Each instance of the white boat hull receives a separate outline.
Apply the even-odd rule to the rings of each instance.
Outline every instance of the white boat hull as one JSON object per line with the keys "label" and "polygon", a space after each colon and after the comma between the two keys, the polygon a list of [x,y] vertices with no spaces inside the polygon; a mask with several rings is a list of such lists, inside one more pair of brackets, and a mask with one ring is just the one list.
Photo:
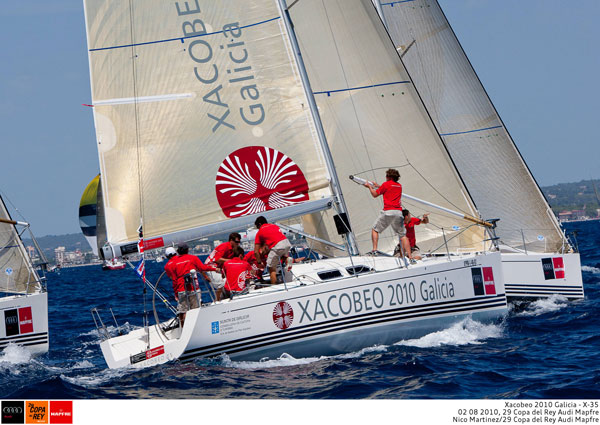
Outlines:
{"label": "white boat hull", "polygon": [[536,253],[521,254],[517,253],[501,253],[507,298],[540,298],[558,295],[573,299],[584,298],[584,293],[581,269],[580,257],[578,253],[560,254]]}
{"label": "white boat hull", "polygon": [[33,354],[42,354],[47,352],[49,347],[48,332],[48,321],[47,292],[39,292],[26,295],[17,295],[0,298],[0,351],[4,349],[10,344],[15,344],[25,347]]}
{"label": "white boat hull", "polygon": [[156,325],[149,328],[149,345],[145,329],[138,329],[128,334],[102,341],[101,348],[109,367],[145,367],[177,359],[188,361],[198,357],[211,357],[225,353],[234,359],[257,360],[267,357],[276,358],[285,353],[298,357],[330,355],[353,351],[376,344],[391,344],[403,339],[414,338],[449,327],[468,316],[480,321],[492,321],[506,314],[507,306],[499,252],[485,255],[431,259],[406,268],[398,268],[398,259],[377,257],[352,257],[354,265],[366,266],[377,271],[318,282],[320,273],[353,267],[348,258],[325,260],[293,266],[295,281],[287,284],[287,291],[281,284],[188,311],[183,329],[178,328],[163,335]]}

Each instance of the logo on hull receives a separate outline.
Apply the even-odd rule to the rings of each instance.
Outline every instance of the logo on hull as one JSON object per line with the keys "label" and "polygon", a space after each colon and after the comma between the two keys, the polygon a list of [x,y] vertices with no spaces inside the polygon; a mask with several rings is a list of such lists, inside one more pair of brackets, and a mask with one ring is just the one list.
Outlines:
{"label": "logo on hull", "polygon": [[552,258],[542,258],[542,266],[545,280],[558,279],[565,279],[565,271],[564,262],[562,257],[554,257]]}
{"label": "logo on hull", "polygon": [[471,269],[473,283],[474,293],[475,296],[492,295],[496,294],[495,284],[492,267],[479,267]]}
{"label": "logo on hull", "polygon": [[284,330],[288,328],[292,325],[294,316],[293,310],[291,306],[286,302],[280,302],[275,305],[273,312],[273,321],[276,326],[280,329]]}

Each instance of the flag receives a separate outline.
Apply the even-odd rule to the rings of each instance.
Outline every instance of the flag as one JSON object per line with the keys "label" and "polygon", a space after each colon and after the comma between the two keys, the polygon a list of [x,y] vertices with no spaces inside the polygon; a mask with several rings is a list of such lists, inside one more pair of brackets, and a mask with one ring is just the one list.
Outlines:
{"label": "flag", "polygon": [[140,261],[137,265],[135,269],[135,270],[139,277],[143,279],[145,282],[145,263],[144,250],[144,246],[143,235],[142,237],[140,233],[140,238],[138,244],[138,250],[141,256],[141,260]]}

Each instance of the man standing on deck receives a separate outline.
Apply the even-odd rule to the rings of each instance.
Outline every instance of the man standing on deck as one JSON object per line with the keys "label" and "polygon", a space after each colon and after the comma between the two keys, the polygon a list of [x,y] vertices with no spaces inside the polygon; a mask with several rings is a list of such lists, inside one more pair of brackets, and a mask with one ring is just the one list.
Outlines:
{"label": "man standing on deck", "polygon": [[398,234],[400,241],[404,250],[408,255],[409,259],[411,258],[409,241],[405,236],[404,219],[402,213],[401,201],[402,189],[402,185],[398,182],[400,175],[398,171],[390,168],[386,172],[386,181],[380,186],[367,181],[364,186],[370,189],[371,195],[375,198],[381,195],[383,196],[383,208],[372,229],[372,239],[373,249],[372,254],[376,254],[378,246],[379,234],[391,225],[393,230]]}
{"label": "man standing on deck", "polygon": [[255,225],[258,230],[255,239],[255,247],[254,251],[257,262],[259,266],[265,264],[262,259],[260,250],[263,244],[267,246],[270,250],[266,261],[266,265],[269,269],[271,284],[276,284],[277,280],[276,273],[279,262],[282,257],[287,257],[291,248],[291,244],[278,226],[274,224],[269,224],[264,216],[260,216],[255,220]]}
{"label": "man standing on deck", "polygon": [[[414,217],[410,214],[409,210],[405,209],[402,211],[404,218],[404,224],[406,231],[406,237],[409,241],[410,247],[411,258],[415,260],[420,260],[422,259],[419,248],[416,244],[415,226],[421,224],[421,223],[425,224],[429,223],[428,213],[423,214],[423,218],[421,219]],[[394,251],[394,255],[400,256],[400,245],[398,245]]]}
{"label": "man standing on deck", "polygon": [[[165,266],[165,271],[172,281],[176,299],[178,302],[178,314],[182,328],[185,319],[186,311],[192,308],[197,308],[195,293],[197,289],[194,282],[186,288],[186,280],[189,282],[194,280],[192,270],[203,274],[206,280],[210,281],[204,274],[205,271],[217,271],[215,267],[208,266],[203,264],[198,257],[189,254],[189,248],[187,244],[183,243],[178,245],[177,256],[172,256]],[[190,296],[190,292],[194,292],[193,296]]]}
{"label": "man standing on deck", "polygon": [[[234,258],[234,249],[240,245],[241,241],[241,235],[235,232],[230,234],[227,242],[222,243],[216,247],[206,259],[205,264],[210,266],[222,268],[223,264],[228,260]],[[210,282],[216,292],[216,299],[220,301],[225,281],[220,273],[210,273]]]}

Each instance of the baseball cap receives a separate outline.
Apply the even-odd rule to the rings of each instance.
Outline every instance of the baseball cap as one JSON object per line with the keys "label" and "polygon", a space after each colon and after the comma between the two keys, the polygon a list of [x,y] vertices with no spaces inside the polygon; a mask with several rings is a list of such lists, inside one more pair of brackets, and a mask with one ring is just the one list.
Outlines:
{"label": "baseball cap", "polygon": [[174,247],[167,247],[165,251],[165,255],[169,257],[170,256],[176,255],[177,253]]}

